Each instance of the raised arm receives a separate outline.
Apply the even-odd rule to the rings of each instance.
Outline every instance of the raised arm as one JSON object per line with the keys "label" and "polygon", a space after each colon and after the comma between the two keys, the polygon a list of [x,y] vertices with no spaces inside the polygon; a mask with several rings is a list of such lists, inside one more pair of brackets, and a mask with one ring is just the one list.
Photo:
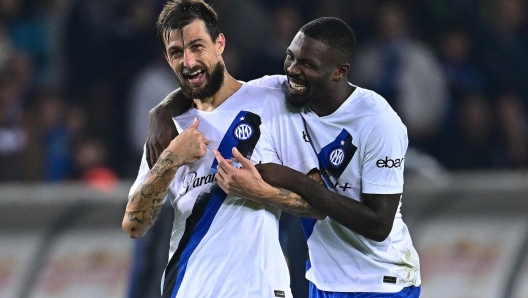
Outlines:
{"label": "raised arm", "polygon": [[169,144],[178,134],[173,121],[172,118],[181,115],[191,107],[192,100],[184,96],[180,89],[176,89],[176,90],[167,95],[162,101],[149,112],[149,122],[146,141],[146,155],[149,168],[151,168],[164,150]]}
{"label": "raised arm", "polygon": [[363,202],[357,201],[329,190],[323,185],[294,170],[274,164],[263,164],[256,166],[263,180],[270,184],[281,188],[288,189],[302,197],[314,207],[319,210],[326,213],[329,217],[351,230],[367,238],[380,242],[386,239],[390,233],[398,206],[401,194],[362,194],[363,198]]}
{"label": "raised arm", "polygon": [[[274,206],[282,210],[299,216],[320,219],[327,217],[324,213],[314,207],[300,196],[293,192],[287,189],[274,187],[264,181],[260,176],[253,163],[240,154],[236,148],[233,148],[233,157],[237,159],[243,167],[240,170],[232,166],[231,162],[223,158],[218,151],[215,151],[215,156],[218,161],[218,172],[216,176],[220,187],[228,194],[236,195],[242,197],[258,202]],[[314,179],[321,181],[319,173],[317,172],[307,174]],[[299,174],[304,176],[305,175],[292,169]],[[287,168],[281,165],[277,165],[278,167]]]}
{"label": "raised arm", "polygon": [[194,123],[169,143],[168,148],[163,151],[160,157],[147,175],[145,179],[135,190],[129,198],[126,208],[122,224],[123,230],[132,238],[137,238],[142,237],[155,222],[160,212],[162,206],[167,194],[170,184],[174,178],[178,169],[183,165],[189,164],[205,156],[207,146],[209,142],[205,138],[201,132],[197,130],[200,121],[197,118]]}

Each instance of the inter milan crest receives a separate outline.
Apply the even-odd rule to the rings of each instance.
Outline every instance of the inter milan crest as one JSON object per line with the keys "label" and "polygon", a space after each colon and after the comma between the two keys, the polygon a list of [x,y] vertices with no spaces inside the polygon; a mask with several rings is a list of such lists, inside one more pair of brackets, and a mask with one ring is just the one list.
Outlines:
{"label": "inter milan crest", "polygon": [[330,183],[331,186],[336,182],[347,167],[351,161],[357,150],[357,147],[352,144],[352,136],[344,128],[339,135],[331,142],[322,148],[320,152],[317,154],[320,164],[320,168],[333,179],[334,183]]}
{"label": "inter milan crest", "polygon": [[339,167],[343,162],[345,158],[345,152],[343,147],[337,147],[330,152],[328,158],[331,165],[335,167]]}
{"label": "inter milan crest", "polygon": [[242,122],[235,127],[233,131],[234,137],[239,141],[243,141],[247,140],[252,137],[254,131],[253,127],[249,124],[245,122]]}

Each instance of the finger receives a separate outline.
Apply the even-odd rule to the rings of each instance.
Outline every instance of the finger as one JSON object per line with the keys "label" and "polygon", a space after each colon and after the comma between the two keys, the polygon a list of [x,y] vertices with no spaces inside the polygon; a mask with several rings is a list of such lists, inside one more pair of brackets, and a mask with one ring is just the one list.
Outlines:
{"label": "finger", "polygon": [[233,147],[232,151],[233,155],[234,158],[237,159],[240,164],[245,168],[250,168],[254,166],[252,162],[246,158],[240,153],[236,147]]}
{"label": "finger", "polygon": [[233,169],[237,169],[232,165],[233,161],[230,159],[228,160],[224,159],[218,150],[214,150],[215,156],[218,162],[218,169],[220,172],[220,168],[227,176]]}
{"label": "finger", "polygon": [[218,184],[223,184],[225,180],[223,176],[220,172],[217,172],[215,175],[216,180],[220,183]]}
{"label": "finger", "polygon": [[216,179],[218,182],[218,186],[226,193],[228,193],[229,192],[225,184],[225,181],[223,177],[218,173],[216,174],[215,175]]}
{"label": "finger", "polygon": [[228,173],[227,172],[222,166],[218,165],[217,168],[217,173],[219,173],[223,178],[227,178]]}
{"label": "finger", "polygon": [[218,168],[221,168],[227,173],[226,169],[225,171],[226,166],[230,166],[230,165],[222,156],[218,150],[214,150],[214,154],[216,159],[218,163]]}

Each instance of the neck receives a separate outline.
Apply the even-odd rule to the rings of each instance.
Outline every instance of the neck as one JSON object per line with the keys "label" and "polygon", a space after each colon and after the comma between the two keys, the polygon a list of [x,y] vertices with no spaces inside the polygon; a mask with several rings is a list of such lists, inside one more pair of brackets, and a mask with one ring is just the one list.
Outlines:
{"label": "neck", "polygon": [[207,98],[201,99],[194,99],[194,104],[197,109],[203,111],[209,112],[214,110],[224,102],[232,95],[239,90],[242,85],[243,84],[236,80],[232,77],[225,70],[224,75],[224,81],[221,88],[212,96]]}
{"label": "neck", "polygon": [[343,80],[338,83],[335,87],[328,89],[332,90],[322,98],[310,101],[309,106],[314,113],[321,117],[329,115],[335,112],[347,99],[352,93],[355,89],[355,87],[350,85],[347,80]]}

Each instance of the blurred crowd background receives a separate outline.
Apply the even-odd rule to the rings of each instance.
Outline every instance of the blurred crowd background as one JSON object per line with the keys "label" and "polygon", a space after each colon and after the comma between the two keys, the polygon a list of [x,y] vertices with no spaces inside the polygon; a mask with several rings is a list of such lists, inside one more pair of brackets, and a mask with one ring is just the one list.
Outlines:
{"label": "blurred crowd background", "polygon": [[[515,169],[528,167],[527,111],[528,93],[528,6],[527,0],[402,0],[398,1],[300,0],[206,0],[218,12],[222,31],[226,35],[227,47],[224,56],[228,70],[236,79],[249,80],[268,74],[282,74],[286,48],[303,23],[322,16],[336,16],[346,21],[356,33],[358,47],[353,60],[349,78],[352,83],[374,90],[386,98],[402,118],[408,129],[411,149],[446,170],[491,169]],[[164,59],[154,24],[166,0],[1,0],[0,8],[0,181],[47,181],[84,180],[94,183],[112,183],[118,180],[135,178],[146,134],[148,111],[179,83]]]}

